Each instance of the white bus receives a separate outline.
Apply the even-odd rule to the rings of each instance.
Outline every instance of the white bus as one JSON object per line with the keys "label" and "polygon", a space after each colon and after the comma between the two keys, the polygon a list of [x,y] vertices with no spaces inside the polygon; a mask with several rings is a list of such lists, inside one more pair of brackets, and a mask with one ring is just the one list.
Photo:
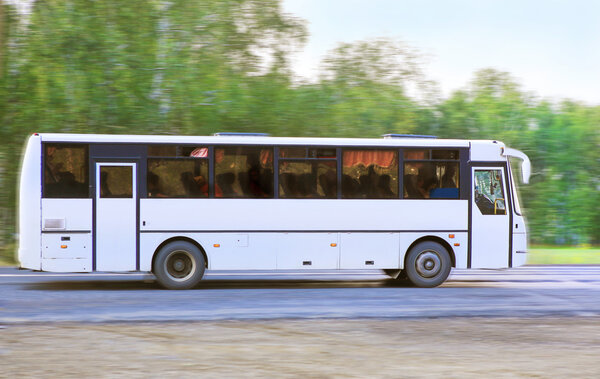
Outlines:
{"label": "white bus", "polygon": [[452,268],[503,268],[520,266],[526,261],[527,236],[508,157],[521,159],[522,181],[527,184],[531,167],[526,155],[497,141],[444,140],[419,136],[387,135],[380,139],[284,138],[263,135],[165,136],[33,134],[26,144],[20,181],[18,259],[22,268],[54,272],[152,272],[163,287],[185,290],[198,284],[206,270],[333,270],[380,269],[396,279],[422,287],[435,287],[444,282]]}

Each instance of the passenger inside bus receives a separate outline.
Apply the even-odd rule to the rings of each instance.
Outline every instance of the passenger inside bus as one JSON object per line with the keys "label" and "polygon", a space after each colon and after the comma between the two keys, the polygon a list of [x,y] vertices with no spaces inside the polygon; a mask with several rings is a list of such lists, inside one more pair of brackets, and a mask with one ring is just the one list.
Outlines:
{"label": "passenger inside bus", "polygon": [[396,197],[396,195],[391,189],[391,179],[390,175],[385,174],[380,176],[379,177],[376,189],[376,198],[392,198]]}
{"label": "passenger inside bus", "polygon": [[[425,199],[430,198],[430,191],[436,187],[438,181],[434,171],[431,170],[431,166],[427,164],[420,164],[417,172],[404,175],[404,180],[405,198],[416,199]],[[416,171],[414,170],[409,172]]]}
{"label": "passenger inside bus", "polygon": [[112,197],[112,192],[109,187],[108,184],[108,180],[109,176],[108,172],[102,170],[100,174],[100,196],[101,198],[105,198]]}
{"label": "passenger inside bus", "polygon": [[163,198],[167,197],[162,191],[161,189],[160,180],[159,176],[152,172],[148,172],[148,197],[158,197]]}
{"label": "passenger inside bus", "polygon": [[200,197],[208,197],[208,184],[202,175],[194,176],[191,172],[187,171],[180,174],[180,179],[186,194],[188,198],[189,197],[195,198]]}
{"label": "passenger inside bus", "polygon": [[226,172],[216,176],[216,180],[217,184],[222,190],[221,195],[215,194],[218,197],[239,197],[239,195],[235,189],[234,189],[233,185],[235,181],[235,174],[232,172]]}
{"label": "passenger inside bus", "polygon": [[[266,178],[272,177],[272,173],[268,171],[265,175],[261,175],[259,167],[255,166],[252,166],[247,172],[238,174],[238,180],[246,197],[255,198],[262,198],[271,197],[272,189],[272,180],[270,181]],[[271,170],[264,170],[269,171]]]}

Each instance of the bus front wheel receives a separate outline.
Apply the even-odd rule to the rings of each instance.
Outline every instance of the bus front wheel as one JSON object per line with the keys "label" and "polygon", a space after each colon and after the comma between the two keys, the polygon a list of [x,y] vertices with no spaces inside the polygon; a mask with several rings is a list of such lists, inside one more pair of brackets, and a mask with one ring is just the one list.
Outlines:
{"label": "bus front wheel", "polygon": [[418,287],[423,287],[427,288],[436,287],[442,284],[447,278],[451,270],[451,260],[448,252],[443,246],[436,242],[430,241],[425,241],[417,244],[410,250],[406,258],[405,267],[404,271],[410,282]]}
{"label": "bus front wheel", "polygon": [[205,265],[205,260],[203,254],[194,244],[184,241],[175,241],[167,244],[161,248],[158,252],[153,265],[153,272],[160,284],[167,289],[189,289],[197,285],[204,275]]}

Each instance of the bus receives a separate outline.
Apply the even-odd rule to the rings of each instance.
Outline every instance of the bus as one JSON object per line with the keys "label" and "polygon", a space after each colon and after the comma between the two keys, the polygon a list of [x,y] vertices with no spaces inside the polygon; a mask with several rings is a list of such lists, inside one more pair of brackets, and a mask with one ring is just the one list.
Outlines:
{"label": "bus", "polygon": [[436,287],[445,282],[452,268],[510,268],[526,263],[527,234],[510,162],[513,158],[525,184],[530,179],[530,161],[525,154],[498,141],[436,139],[428,136],[386,135],[381,138],[293,138],[254,134],[219,133],[207,136],[55,134],[32,134],[26,143],[21,170],[19,196],[19,241],[18,258],[21,268],[49,272],[151,272],[166,289],[188,289],[198,285],[206,270],[382,270],[397,281],[420,287]]}

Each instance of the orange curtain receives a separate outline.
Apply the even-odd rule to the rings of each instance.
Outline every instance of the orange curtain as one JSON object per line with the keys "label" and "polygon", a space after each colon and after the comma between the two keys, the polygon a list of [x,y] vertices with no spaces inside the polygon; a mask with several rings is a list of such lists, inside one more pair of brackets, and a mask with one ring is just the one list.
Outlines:
{"label": "orange curtain", "polygon": [[354,166],[362,163],[366,167],[372,164],[374,164],[383,168],[387,168],[395,164],[397,155],[397,151],[373,150],[345,150],[343,153],[343,167],[349,167]]}

